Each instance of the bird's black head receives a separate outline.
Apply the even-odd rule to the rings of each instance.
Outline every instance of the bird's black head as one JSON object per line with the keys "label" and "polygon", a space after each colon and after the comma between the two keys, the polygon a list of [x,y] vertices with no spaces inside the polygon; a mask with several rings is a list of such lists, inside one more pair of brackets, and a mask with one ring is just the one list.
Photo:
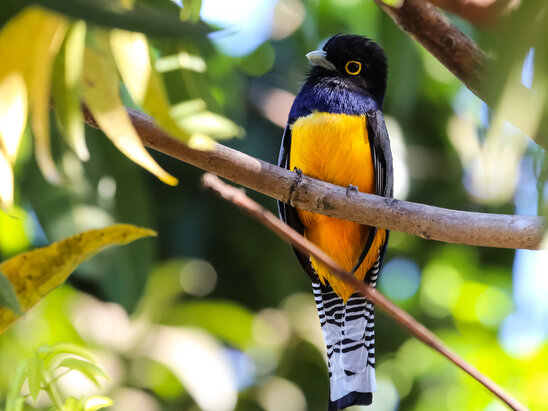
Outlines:
{"label": "bird's black head", "polygon": [[327,41],[322,50],[309,53],[307,56],[314,66],[309,74],[309,80],[325,80],[331,84],[352,89],[357,89],[373,97],[381,107],[382,105],[386,89],[387,71],[387,60],[383,50],[380,46],[368,38],[356,35],[335,35]]}

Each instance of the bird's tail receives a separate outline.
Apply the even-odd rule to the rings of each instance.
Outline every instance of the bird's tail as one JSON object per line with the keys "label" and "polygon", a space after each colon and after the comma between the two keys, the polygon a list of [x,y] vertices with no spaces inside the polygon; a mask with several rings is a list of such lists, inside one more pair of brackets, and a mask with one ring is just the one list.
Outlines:
{"label": "bird's tail", "polygon": [[372,393],[376,391],[374,345],[374,305],[359,294],[355,292],[344,305],[342,298],[337,296],[328,283],[322,284],[317,280],[313,284],[314,295],[327,350],[329,377],[330,382],[329,411],[334,411],[354,405],[369,405],[372,401]]}

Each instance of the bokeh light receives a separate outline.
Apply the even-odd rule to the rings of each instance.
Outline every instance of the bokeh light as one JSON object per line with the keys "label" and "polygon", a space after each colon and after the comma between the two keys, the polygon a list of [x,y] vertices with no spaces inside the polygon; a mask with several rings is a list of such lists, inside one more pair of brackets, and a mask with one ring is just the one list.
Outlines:
{"label": "bokeh light", "polygon": [[414,262],[410,260],[401,258],[395,258],[387,262],[380,277],[380,288],[388,297],[398,301],[406,300],[412,297],[418,290],[420,278],[420,273],[418,268]]}

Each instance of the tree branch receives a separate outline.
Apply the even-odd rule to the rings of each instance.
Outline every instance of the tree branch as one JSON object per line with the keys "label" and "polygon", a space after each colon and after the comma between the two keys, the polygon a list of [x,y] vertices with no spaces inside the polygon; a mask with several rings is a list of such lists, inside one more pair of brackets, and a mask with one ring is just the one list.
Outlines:
{"label": "tree branch", "polygon": [[395,305],[374,288],[367,286],[345,270],[333,259],[286,224],[282,223],[278,218],[245,195],[243,191],[239,190],[224,183],[217,177],[211,174],[205,174],[202,179],[203,185],[228,201],[241,208],[275,233],[284,240],[297,248],[303,253],[313,256],[328,267],[339,279],[349,284],[363,296],[367,298],[388,314],[397,322],[418,339],[444,356],[479,382],[510,407],[515,410],[525,410],[527,409],[494,382],[447,347],[431,332],[407,313]]}
{"label": "tree branch", "polygon": [[[144,144],[153,149],[244,186],[302,209],[360,223],[403,232],[423,238],[440,241],[480,246],[520,249],[536,249],[540,247],[546,226],[542,217],[530,216],[504,215],[459,211],[382,197],[364,193],[346,195],[346,188],[341,187],[305,176],[300,178],[294,173],[219,144],[211,151],[195,150],[176,140],[155,126],[149,116],[128,108],[130,117]],[[90,113],[84,110],[85,121],[96,128],[97,126]]]}
{"label": "tree branch", "polygon": [[[423,46],[463,83],[467,88],[493,108],[496,104],[499,96],[490,91],[486,86],[488,83],[485,79],[489,67],[493,66],[493,61],[469,38],[454,25],[433,5],[426,0],[405,0],[400,7],[389,6],[381,0],[374,0],[376,4],[390,16],[399,27]],[[548,140],[543,136],[545,128],[543,121],[540,130],[532,130],[531,125],[524,113],[537,111],[532,108],[523,107],[519,110],[509,110],[505,112],[506,119],[541,146],[544,150],[548,150]],[[520,83],[516,87],[516,101],[526,105],[543,104],[535,94]]]}
{"label": "tree branch", "polygon": [[490,62],[490,58],[470,39],[454,25],[436,7],[425,0],[405,0],[400,7],[393,7],[386,4],[381,0],[375,0],[376,4],[389,15],[400,28],[407,33],[424,47],[475,94],[482,99],[482,88],[485,83],[483,77],[486,67]]}

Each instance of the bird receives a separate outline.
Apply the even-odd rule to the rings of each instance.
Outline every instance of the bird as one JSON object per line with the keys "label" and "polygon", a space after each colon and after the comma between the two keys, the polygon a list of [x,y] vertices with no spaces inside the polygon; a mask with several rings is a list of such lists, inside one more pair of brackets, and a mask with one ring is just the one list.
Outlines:
{"label": "bird", "polygon": [[[291,107],[282,140],[278,161],[279,166],[296,172],[297,180],[304,175],[347,188],[346,195],[350,196],[359,191],[387,197],[393,197],[393,169],[390,142],[382,111],[387,82],[388,63],[383,48],[366,36],[337,34],[329,39],[322,48],[306,55],[312,66]],[[314,297],[326,346],[329,377],[329,411],[334,411],[354,405],[370,405],[376,388],[375,371],[374,322],[374,305],[313,257],[294,249],[298,260],[311,279]],[[375,286],[386,250],[389,234],[388,230],[331,217],[295,208],[288,204],[278,201],[280,219],[302,234],[306,239],[319,247],[358,279],[371,286]]]}

